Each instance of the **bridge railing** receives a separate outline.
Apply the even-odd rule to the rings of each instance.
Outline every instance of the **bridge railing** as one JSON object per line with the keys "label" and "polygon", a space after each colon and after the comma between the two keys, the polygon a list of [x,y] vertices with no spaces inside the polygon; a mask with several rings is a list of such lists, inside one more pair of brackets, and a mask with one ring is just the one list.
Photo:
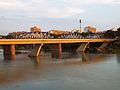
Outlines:
{"label": "bridge railing", "polygon": [[40,33],[42,32],[38,33],[19,33],[15,34],[17,33],[13,34],[15,33],[10,34],[3,38],[4,37],[0,36],[0,39],[112,39],[116,37],[108,37],[103,34],[86,34],[76,33],[64,34],[56,35],[45,33]]}

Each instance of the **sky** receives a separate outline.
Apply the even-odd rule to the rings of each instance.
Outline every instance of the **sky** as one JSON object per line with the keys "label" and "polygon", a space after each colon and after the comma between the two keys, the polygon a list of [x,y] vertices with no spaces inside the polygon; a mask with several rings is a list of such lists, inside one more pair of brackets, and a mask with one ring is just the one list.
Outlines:
{"label": "sky", "polygon": [[97,28],[97,31],[102,31],[115,27],[120,27],[120,0],[0,0],[0,34],[8,34],[9,32],[22,31],[29,31],[29,28],[35,26],[41,27],[42,31],[48,31],[52,29],[63,30],[67,31],[71,31],[73,29],[79,28],[80,26],[79,20],[81,19],[82,21],[82,28],[84,28],[86,26],[90,25]]}

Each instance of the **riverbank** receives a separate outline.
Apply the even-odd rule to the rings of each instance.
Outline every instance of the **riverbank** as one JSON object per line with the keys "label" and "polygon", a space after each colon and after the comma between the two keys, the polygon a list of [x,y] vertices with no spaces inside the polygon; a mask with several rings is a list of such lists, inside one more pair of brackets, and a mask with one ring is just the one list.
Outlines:
{"label": "riverbank", "polygon": [[116,54],[120,54],[120,37],[118,40],[109,44],[108,47],[107,46],[103,52],[104,53]]}

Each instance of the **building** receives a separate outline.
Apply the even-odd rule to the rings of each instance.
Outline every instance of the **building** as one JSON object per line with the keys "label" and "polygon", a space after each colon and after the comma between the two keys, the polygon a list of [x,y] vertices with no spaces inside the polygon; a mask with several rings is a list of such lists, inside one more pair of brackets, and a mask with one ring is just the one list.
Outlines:
{"label": "building", "polygon": [[49,30],[48,33],[51,34],[56,34],[57,35],[65,33],[65,31],[59,30]]}
{"label": "building", "polygon": [[70,32],[75,33],[73,32],[82,33],[83,31],[83,29],[77,28],[79,29],[74,29]]}
{"label": "building", "polygon": [[96,28],[92,27],[93,26],[88,26],[84,28],[84,32],[87,32],[96,33]]}
{"label": "building", "polygon": [[116,28],[112,28],[109,30],[116,31],[117,31],[118,27],[114,27]]}
{"label": "building", "polygon": [[30,28],[30,32],[41,32],[41,28],[39,28],[35,26]]}

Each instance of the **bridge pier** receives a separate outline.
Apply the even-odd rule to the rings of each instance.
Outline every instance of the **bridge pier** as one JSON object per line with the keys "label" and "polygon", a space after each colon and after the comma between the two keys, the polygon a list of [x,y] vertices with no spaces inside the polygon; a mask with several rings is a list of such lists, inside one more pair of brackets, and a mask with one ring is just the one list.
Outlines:
{"label": "bridge pier", "polygon": [[90,61],[89,60],[89,59],[85,52],[80,52],[80,54],[82,58],[82,62]]}
{"label": "bridge pier", "polygon": [[62,44],[60,43],[58,44],[52,44],[51,51],[52,58],[61,58],[62,56]]}
{"label": "bridge pier", "polygon": [[103,42],[101,46],[96,49],[99,51],[101,51],[105,48],[105,46],[106,48],[109,43],[108,42],[104,42],[104,44]]}
{"label": "bridge pier", "polygon": [[33,49],[29,55],[30,56],[35,57],[39,56],[40,51],[43,45],[44,44],[36,44],[34,49]]}
{"label": "bridge pier", "polygon": [[4,59],[7,60],[14,60],[15,58],[15,45],[4,45],[3,47],[3,51]]}
{"label": "bridge pier", "polygon": [[84,52],[86,48],[89,43],[90,42],[83,42],[78,48],[76,51]]}

